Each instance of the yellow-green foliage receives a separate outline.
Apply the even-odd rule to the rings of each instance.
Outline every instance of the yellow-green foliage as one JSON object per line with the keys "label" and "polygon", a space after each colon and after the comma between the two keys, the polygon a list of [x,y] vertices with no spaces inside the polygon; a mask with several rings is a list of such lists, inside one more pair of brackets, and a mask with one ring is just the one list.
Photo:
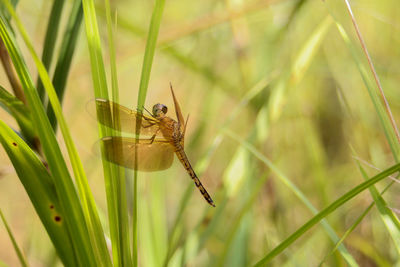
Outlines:
{"label": "yellow-green foliage", "polygon": [[[20,1],[0,0],[0,35],[14,70],[5,65],[0,72],[0,212],[5,227],[0,226],[0,265],[49,266],[64,264],[74,266],[231,266],[393,266],[398,264],[400,254],[399,187],[396,176],[400,168],[400,139],[397,127],[400,112],[398,83],[400,6],[397,1],[305,1],[223,0],[181,1],[176,0],[104,1]],[[175,117],[169,86],[171,82],[185,118],[190,114],[185,141],[185,149],[194,169],[216,204],[216,209],[206,203],[177,159],[169,170],[153,173],[133,172],[104,161],[93,151],[100,137],[116,134],[106,127],[97,124],[92,105],[94,97],[108,98],[135,110],[150,109],[156,103],[164,103],[170,108],[168,115]]]}

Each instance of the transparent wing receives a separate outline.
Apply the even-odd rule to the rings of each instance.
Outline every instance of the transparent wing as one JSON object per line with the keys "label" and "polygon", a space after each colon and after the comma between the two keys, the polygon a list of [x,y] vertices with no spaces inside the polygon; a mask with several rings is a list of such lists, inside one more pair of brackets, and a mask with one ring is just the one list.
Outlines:
{"label": "transparent wing", "polygon": [[[121,137],[110,136],[100,139],[104,146],[106,160],[127,168],[134,169],[147,172],[163,170],[169,168],[172,164],[174,156],[174,146],[164,140],[155,140],[150,145],[150,140],[144,139],[139,139],[137,144],[135,138]],[[135,169],[135,154],[137,157],[137,165]]]}
{"label": "transparent wing", "polygon": [[[95,101],[98,117],[99,122],[106,126],[122,132],[130,133],[135,134],[136,130],[136,121],[139,116],[141,123],[141,129],[140,134],[147,136],[152,136],[156,133],[156,135],[161,137],[161,133],[159,130],[157,133],[159,121],[152,117],[144,115],[140,115],[135,111],[106,99],[97,98]],[[115,121],[120,123],[114,124]]]}
{"label": "transparent wing", "polygon": [[175,109],[176,114],[178,122],[180,123],[180,131],[183,132],[184,132],[184,128],[186,124],[183,117],[179,104],[175,96],[172,86],[171,82],[170,84],[170,88],[172,95],[174,103]]}

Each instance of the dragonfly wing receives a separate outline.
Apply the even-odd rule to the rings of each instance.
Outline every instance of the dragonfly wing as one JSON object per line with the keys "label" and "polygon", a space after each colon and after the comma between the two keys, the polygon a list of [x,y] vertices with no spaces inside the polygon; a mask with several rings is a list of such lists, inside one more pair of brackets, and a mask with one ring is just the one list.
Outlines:
{"label": "dragonfly wing", "polygon": [[172,86],[171,82],[170,84],[170,87],[174,103],[175,109],[176,114],[178,122],[180,123],[180,131],[183,132],[184,127],[185,123],[180,107],[178,102],[175,96]]}
{"label": "dragonfly wing", "polygon": [[186,129],[189,117],[189,115],[188,113],[187,119],[186,119],[182,135],[182,138],[180,144],[181,142],[182,147],[184,147],[184,141]]}
{"label": "dragonfly wing", "polygon": [[[163,170],[169,168],[172,164],[174,156],[174,147],[168,142],[164,140],[154,140],[152,144],[149,139],[139,139],[137,144],[135,138],[110,136],[100,139],[104,146],[105,154],[106,159],[111,162],[124,167],[140,171],[149,172]],[[135,158],[138,161],[135,163]]]}
{"label": "dragonfly wing", "polygon": [[140,135],[153,136],[156,132],[156,135],[161,136],[161,132],[159,131],[157,132],[159,126],[158,125],[159,121],[152,117],[137,113],[137,112],[124,106],[118,104],[106,99],[97,98],[95,101],[96,105],[97,115],[99,122],[108,127],[123,132],[134,134],[136,133],[136,126],[137,118],[141,119],[141,128]]}

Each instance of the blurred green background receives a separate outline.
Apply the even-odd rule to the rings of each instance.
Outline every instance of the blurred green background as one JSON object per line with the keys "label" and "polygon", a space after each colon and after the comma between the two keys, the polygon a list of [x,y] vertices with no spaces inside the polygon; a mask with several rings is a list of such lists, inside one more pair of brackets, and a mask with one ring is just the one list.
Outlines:
{"label": "blurred green background", "polygon": [[[322,209],[364,180],[354,157],[358,157],[370,177],[396,163],[382,125],[357,64],[367,69],[367,78],[373,79],[343,1],[269,1],[217,0],[188,1],[166,0],[146,101],[147,108],[158,102],[167,104],[173,117],[173,104],[169,89],[171,81],[184,115],[190,114],[185,145],[186,153],[217,207],[213,209],[204,200],[177,159],[170,170],[154,173],[139,173],[139,266],[162,266],[168,247],[168,240],[182,201],[188,203],[176,229],[178,244],[171,257],[170,266],[246,266],[254,264],[314,215],[294,191],[298,189],[318,211]],[[100,158],[93,153],[93,146],[99,138],[95,119],[88,110],[94,98],[89,57],[85,32],[82,25],[68,80],[63,105],[63,111],[84,166],[104,225],[107,230],[107,206]],[[395,0],[379,1],[351,1],[355,18],[365,41],[395,120],[400,119],[399,63],[400,2]],[[147,32],[154,1],[123,1],[111,2],[117,21],[115,41],[121,104],[135,110]],[[49,266],[54,257],[54,250],[4,150],[0,148],[0,206],[32,266]],[[373,207],[343,243],[359,266],[394,266],[399,260],[398,250],[377,209]],[[335,244],[318,224],[272,261],[272,266],[317,266],[322,262],[327,266],[346,266],[346,262],[338,251],[330,255]],[[16,10],[34,43],[37,52],[41,51],[52,1],[20,1]],[[370,192],[365,191],[325,218],[340,238],[373,201]],[[4,226],[0,227],[0,260],[12,267],[19,264]],[[400,210],[400,185],[395,183],[384,195],[387,207]],[[106,48],[106,28],[103,1],[95,1],[100,31]],[[9,114],[0,108],[0,118],[17,130],[17,124]],[[0,70],[0,84],[9,90],[9,82],[4,72]],[[67,1],[61,24],[67,23],[71,2]],[[335,23],[342,25],[350,39],[347,44]],[[31,58],[26,59],[32,75],[36,78],[37,72]],[[264,157],[264,162],[245,146],[250,145]],[[376,185],[380,192],[391,180],[387,179]],[[191,193],[190,198],[182,200],[186,191]],[[61,148],[64,142],[58,132]],[[29,54],[21,44],[24,55]],[[373,82],[372,90],[378,91]]]}

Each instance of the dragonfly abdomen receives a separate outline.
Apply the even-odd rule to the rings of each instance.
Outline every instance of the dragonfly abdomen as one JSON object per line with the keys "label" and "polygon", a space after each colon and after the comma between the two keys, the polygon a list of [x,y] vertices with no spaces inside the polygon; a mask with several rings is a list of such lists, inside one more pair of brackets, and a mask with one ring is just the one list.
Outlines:
{"label": "dragonfly abdomen", "polygon": [[176,149],[176,154],[178,158],[181,162],[186,170],[187,171],[197,187],[205,199],[211,206],[215,207],[215,205],[211,197],[206,190],[200,181],[193,169],[179,141],[173,143]]}

